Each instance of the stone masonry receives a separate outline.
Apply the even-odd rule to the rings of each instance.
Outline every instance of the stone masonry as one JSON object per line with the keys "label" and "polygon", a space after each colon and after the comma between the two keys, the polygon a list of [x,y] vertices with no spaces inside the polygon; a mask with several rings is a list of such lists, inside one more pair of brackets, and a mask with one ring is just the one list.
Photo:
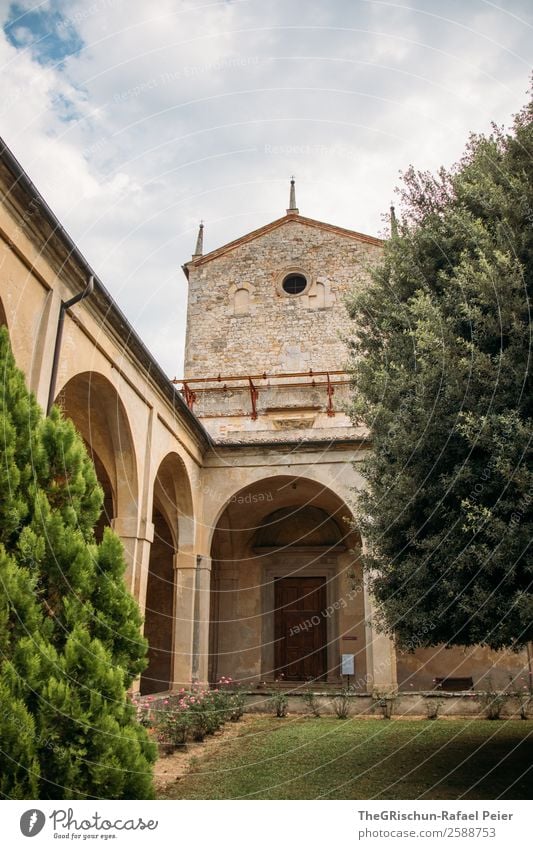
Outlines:
{"label": "stone masonry", "polygon": [[[381,240],[309,219],[289,210],[286,216],[202,257],[197,255],[183,267],[189,281],[188,326],[185,360],[185,379],[192,380],[191,389],[197,393],[194,410],[214,436],[229,439],[242,432],[255,441],[280,440],[297,431],[298,438],[326,438],[356,435],[341,407],[347,396],[346,375],[330,375],[333,383],[345,378],[343,383],[334,387],[335,416],[327,416],[327,373],[346,369],[347,352],[344,337],[350,330],[345,300],[352,286],[366,284],[369,266],[380,257]],[[287,294],[283,288],[283,280],[292,273],[305,277],[306,287],[300,294]],[[250,420],[250,375],[257,390],[257,421]],[[222,376],[222,381],[200,384],[195,379]],[[242,381],[224,380],[241,375]]]}

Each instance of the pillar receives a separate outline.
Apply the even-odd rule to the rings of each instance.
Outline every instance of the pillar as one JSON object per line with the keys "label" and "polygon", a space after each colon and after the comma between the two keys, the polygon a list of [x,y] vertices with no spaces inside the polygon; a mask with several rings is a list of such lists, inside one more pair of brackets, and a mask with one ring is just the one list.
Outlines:
{"label": "pillar", "polygon": [[154,538],[154,524],[144,519],[139,524],[136,517],[115,517],[112,522],[112,528],[120,537],[125,550],[126,568],[125,579],[126,585],[138,603],[143,617],[146,606],[146,598],[151,544]]}
{"label": "pillar", "polygon": [[196,562],[196,585],[195,608],[195,617],[193,639],[193,653],[192,678],[202,683],[208,683],[209,639],[210,611],[211,581],[211,570],[212,566],[211,557],[207,555],[197,555]]}
{"label": "pillar", "polygon": [[393,641],[387,634],[377,631],[374,626],[375,606],[373,598],[368,586],[368,577],[364,576],[364,600],[367,674],[367,692],[384,692],[397,691],[396,654]]}
{"label": "pillar", "polygon": [[193,651],[195,616],[196,580],[196,558],[193,552],[178,551],[174,557],[174,566],[175,570],[174,585],[175,598],[174,603],[173,666],[172,677],[172,689],[179,689],[190,685],[193,675]]}

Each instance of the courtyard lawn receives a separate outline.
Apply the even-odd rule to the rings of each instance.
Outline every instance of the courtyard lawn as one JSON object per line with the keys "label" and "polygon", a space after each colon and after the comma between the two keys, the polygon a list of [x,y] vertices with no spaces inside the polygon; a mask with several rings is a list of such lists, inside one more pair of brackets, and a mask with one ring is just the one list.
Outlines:
{"label": "courtyard lawn", "polygon": [[189,772],[162,792],[161,798],[188,799],[404,799],[493,799],[498,798],[521,799],[530,798],[533,781],[533,723],[528,721],[446,720],[426,721],[338,719],[329,717],[316,719],[290,716],[284,719],[265,717],[249,718],[238,736],[234,736],[212,753],[194,759]]}

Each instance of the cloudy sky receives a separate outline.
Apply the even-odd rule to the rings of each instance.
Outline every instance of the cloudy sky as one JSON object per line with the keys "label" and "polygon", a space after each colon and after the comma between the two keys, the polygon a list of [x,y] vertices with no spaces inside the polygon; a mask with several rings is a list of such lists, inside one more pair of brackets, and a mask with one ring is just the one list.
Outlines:
{"label": "cloudy sky", "polygon": [[296,175],[298,205],[302,214],[374,235],[384,234],[384,217],[402,172],[410,164],[426,170],[453,163],[460,155],[469,131],[487,131],[492,120],[505,125],[526,100],[533,52],[533,8],[530,0],[416,0],[412,3],[375,0],[185,0],[45,0],[41,3],[0,1],[0,132],[168,375],[181,375],[187,284],[179,266],[191,256],[199,220],[205,219],[205,249],[210,250],[285,213],[290,177]]}

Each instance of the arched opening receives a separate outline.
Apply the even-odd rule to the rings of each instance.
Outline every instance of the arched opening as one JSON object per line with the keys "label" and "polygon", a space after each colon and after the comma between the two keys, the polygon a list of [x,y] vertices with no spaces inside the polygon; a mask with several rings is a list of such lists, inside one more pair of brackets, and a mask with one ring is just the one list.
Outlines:
{"label": "arched opening", "polygon": [[174,593],[174,558],[175,550],[172,532],[162,512],[155,506],[153,515],[154,531],[154,539],[151,546],[146,603],[144,633],[149,643],[148,668],[142,673],[140,690],[142,694],[160,692],[170,689],[172,676],[173,603]]}
{"label": "arched opening", "polygon": [[98,480],[103,490],[104,496],[102,512],[94,531],[97,542],[101,542],[105,527],[111,526],[112,521],[115,514],[115,498],[111,482],[104,465],[94,450],[90,446],[86,445],[89,454],[92,458]]}
{"label": "arched opening", "polygon": [[212,567],[210,629],[210,680],[215,681],[222,675],[228,675],[249,685],[272,681],[336,683],[340,681],[341,655],[347,653],[355,655],[356,677],[363,691],[366,686],[365,617],[361,566],[358,559],[360,538],[353,529],[351,513],[342,499],[331,490],[308,478],[280,476],[256,482],[232,496],[219,518],[212,539]]}
{"label": "arched opening", "polygon": [[104,491],[104,510],[95,531],[97,539],[101,539],[103,528],[115,518],[137,517],[137,472],[133,440],[125,408],[116,390],[105,377],[95,372],[83,372],[71,378],[60,391],[55,402],[62,410],[64,415],[72,420],[83,439],[94,463],[97,476]]}
{"label": "arched opening", "polygon": [[175,631],[179,624],[176,620],[175,605],[175,578],[178,552],[192,546],[193,538],[192,496],[188,477],[182,460],[176,453],[170,453],[161,462],[154,481],[153,513],[154,537],[150,550],[144,632],[149,644],[149,665],[142,675],[140,689],[142,694],[160,692],[171,689],[174,678],[174,651]]}

